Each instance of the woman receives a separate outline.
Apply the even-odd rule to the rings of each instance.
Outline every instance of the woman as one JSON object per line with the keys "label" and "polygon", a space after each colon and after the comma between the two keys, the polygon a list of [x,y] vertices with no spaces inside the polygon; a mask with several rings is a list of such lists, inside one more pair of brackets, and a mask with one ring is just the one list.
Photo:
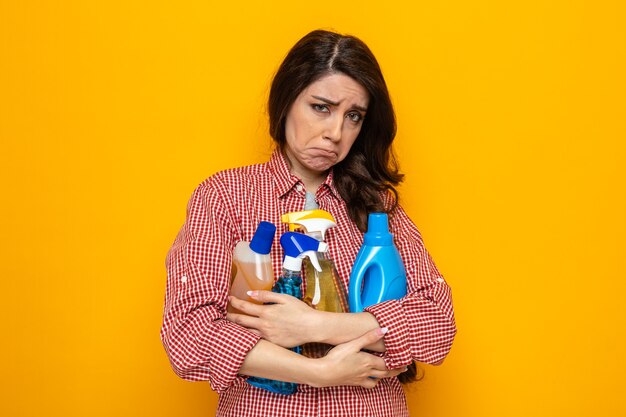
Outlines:
{"label": "woman", "polygon": [[[162,339],[176,374],[188,380],[207,380],[220,395],[217,416],[408,416],[405,399],[399,379],[410,381],[416,372],[412,361],[439,364],[447,355],[456,331],[449,289],[425,249],[419,232],[398,204],[395,187],[401,180],[391,149],[396,130],[395,117],[385,82],[376,60],[365,44],[356,38],[326,31],[314,31],[305,36],[291,49],[274,78],[269,97],[270,133],[278,146],[268,163],[223,171],[210,177],[196,189],[188,205],[187,219],[167,257],[168,279]],[[280,221],[281,214],[305,209],[316,205],[334,215],[338,225],[327,233],[326,240],[345,288],[371,212],[389,212],[391,230],[407,270],[408,292],[406,297],[372,306],[361,313],[329,313],[316,311],[293,297],[261,291],[250,296],[270,305],[258,305],[228,296],[232,250],[239,240],[249,241],[259,221],[270,221],[279,227],[278,235],[288,229]],[[300,383],[297,394],[283,396],[258,389],[245,382],[246,375]],[[307,358],[284,349],[310,342],[323,342],[336,346],[320,359]],[[274,243],[271,254],[276,275],[280,272],[282,256],[280,245]],[[226,314],[227,302],[246,314]]]}

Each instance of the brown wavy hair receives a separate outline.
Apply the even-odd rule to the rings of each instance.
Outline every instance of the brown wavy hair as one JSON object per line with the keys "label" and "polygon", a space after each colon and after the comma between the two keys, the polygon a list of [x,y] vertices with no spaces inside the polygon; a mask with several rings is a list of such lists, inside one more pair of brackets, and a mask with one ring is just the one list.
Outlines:
{"label": "brown wavy hair", "polygon": [[[391,146],[397,130],[394,110],[382,72],[376,59],[366,44],[356,37],[323,30],[316,30],[307,34],[292,47],[275,74],[270,91],[268,105],[270,135],[283,152],[286,143],[285,130],[286,117],[293,103],[301,92],[312,83],[329,74],[338,73],[345,74],[361,84],[369,93],[369,104],[360,133],[345,159],[333,167],[334,184],[346,204],[348,214],[362,232],[367,231],[367,215],[372,212],[383,212],[392,213],[398,203],[398,193],[395,187],[403,180]],[[414,362],[407,372],[400,374],[399,378],[402,383],[414,382],[419,377]],[[390,204],[385,204],[384,195],[391,193]]]}

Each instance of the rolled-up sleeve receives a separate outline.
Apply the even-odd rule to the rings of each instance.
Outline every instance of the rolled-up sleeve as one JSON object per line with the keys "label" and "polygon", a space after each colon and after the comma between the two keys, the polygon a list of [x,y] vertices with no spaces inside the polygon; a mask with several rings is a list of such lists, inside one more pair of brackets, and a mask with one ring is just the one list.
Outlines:
{"label": "rolled-up sleeve", "polygon": [[186,220],[166,258],[167,284],[161,338],[173,369],[180,377],[191,381],[208,380],[215,391],[222,392],[232,384],[247,354],[258,341],[259,337],[246,329],[225,319],[233,249],[240,232],[235,225],[228,202],[222,197],[229,194],[221,188],[219,180],[212,178],[201,184],[194,192],[188,204]]}
{"label": "rolled-up sleeve", "polygon": [[456,333],[456,327],[450,289],[424,246],[420,233],[400,206],[390,218],[390,225],[396,245],[404,262],[407,275],[407,295],[399,300],[391,300],[368,307],[366,310],[375,316],[380,326],[389,328],[385,338],[386,351],[383,357],[388,368],[392,369],[408,365],[414,361],[435,364],[443,360],[450,350]]}

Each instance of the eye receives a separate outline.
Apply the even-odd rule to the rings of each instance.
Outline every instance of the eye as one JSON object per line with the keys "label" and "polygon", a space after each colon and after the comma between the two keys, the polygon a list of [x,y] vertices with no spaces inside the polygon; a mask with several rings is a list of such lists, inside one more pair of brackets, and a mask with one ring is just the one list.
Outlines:
{"label": "eye", "polygon": [[351,112],[346,115],[352,122],[356,123],[360,122],[363,118],[363,117],[360,113],[356,112]]}
{"label": "eye", "polygon": [[324,104],[312,104],[312,108],[316,111],[318,112],[327,113],[330,111],[328,106]]}

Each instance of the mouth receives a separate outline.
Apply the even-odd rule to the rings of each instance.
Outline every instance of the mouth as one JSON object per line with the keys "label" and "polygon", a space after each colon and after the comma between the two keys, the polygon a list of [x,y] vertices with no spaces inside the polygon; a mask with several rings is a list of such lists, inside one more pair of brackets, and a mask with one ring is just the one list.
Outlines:
{"label": "mouth", "polygon": [[310,151],[313,155],[318,156],[330,158],[336,158],[337,154],[336,152],[331,150],[320,148],[314,148]]}

